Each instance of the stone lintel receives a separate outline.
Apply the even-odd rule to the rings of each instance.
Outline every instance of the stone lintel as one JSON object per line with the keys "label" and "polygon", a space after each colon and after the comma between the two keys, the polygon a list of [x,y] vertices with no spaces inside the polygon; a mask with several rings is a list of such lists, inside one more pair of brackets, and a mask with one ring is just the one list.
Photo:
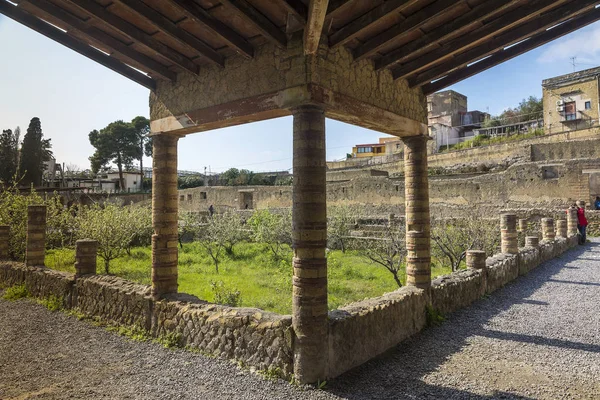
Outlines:
{"label": "stone lintel", "polygon": [[307,84],[230,102],[151,121],[151,131],[155,134],[170,134],[183,135],[291,115],[291,108],[307,104],[315,104],[323,106],[328,118],[374,130],[400,137],[420,135],[427,135],[427,125],[346,95],[334,91],[315,84]]}

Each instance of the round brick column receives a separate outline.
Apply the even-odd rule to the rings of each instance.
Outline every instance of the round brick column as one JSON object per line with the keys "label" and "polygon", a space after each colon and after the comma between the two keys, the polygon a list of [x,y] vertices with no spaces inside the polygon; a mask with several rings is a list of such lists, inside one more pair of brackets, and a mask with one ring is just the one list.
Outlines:
{"label": "round brick column", "polygon": [[466,253],[466,264],[467,268],[478,269],[486,269],[486,255],[485,251],[477,250],[468,250]]}
{"label": "round brick column", "polygon": [[76,277],[85,275],[96,274],[98,242],[94,240],[84,239],[76,241],[76,260],[75,265],[76,273]]}
{"label": "round brick column", "polygon": [[325,253],[327,242],[326,183],[325,122],[324,109],[307,104],[293,109],[293,221],[292,234],[294,255],[293,260],[293,297],[292,301],[293,313],[293,326],[296,336],[294,347],[294,371],[296,379],[303,383],[313,383],[327,378],[328,360],[328,308],[327,285],[327,264]]}
{"label": "round brick column", "polygon": [[528,220],[526,219],[518,219],[518,231],[521,232],[526,232],[528,225]]}
{"label": "round brick column", "polygon": [[405,195],[406,213],[406,236],[407,258],[406,264],[407,284],[421,288],[429,289],[431,284],[430,223],[428,175],[427,160],[427,137],[421,135],[403,138],[404,146]]}
{"label": "round brick column", "polygon": [[542,239],[545,240],[554,240],[555,238],[554,218],[542,218],[541,222],[542,226]]}
{"label": "round brick column", "polygon": [[518,246],[517,223],[517,216],[513,214],[502,214],[500,218],[501,236],[501,253],[516,254],[518,253]]}
{"label": "round brick column", "polygon": [[0,225],[0,260],[8,260],[9,258],[9,249],[10,231],[10,227],[7,225]]}
{"label": "round brick column", "polygon": [[568,229],[567,220],[566,220],[561,219],[556,221],[556,236],[563,238],[566,238],[567,236]]}
{"label": "round brick column", "polygon": [[46,222],[47,214],[46,205],[30,205],[28,208],[27,233],[26,246],[26,265],[31,266],[44,266],[45,254]]}
{"label": "round brick column", "polygon": [[178,138],[174,136],[164,135],[153,136],[153,179],[152,202],[152,214],[154,233],[152,237],[152,292],[155,299],[162,295],[176,293],[177,289],[178,269],[178,203],[177,180],[177,148]]}
{"label": "round brick column", "polygon": [[527,236],[525,239],[525,247],[531,247],[535,248],[539,246],[539,237],[537,236]]}
{"label": "round brick column", "polygon": [[577,209],[575,208],[569,208],[567,211],[567,233],[569,237],[572,236],[576,236],[578,233],[577,224],[578,226]]}

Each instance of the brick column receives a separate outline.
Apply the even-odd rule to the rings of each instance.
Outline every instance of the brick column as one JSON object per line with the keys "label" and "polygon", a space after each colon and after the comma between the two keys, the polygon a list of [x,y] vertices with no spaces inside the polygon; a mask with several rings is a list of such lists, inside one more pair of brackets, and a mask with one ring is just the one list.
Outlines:
{"label": "brick column", "polygon": [[485,251],[477,250],[468,250],[466,253],[466,264],[467,268],[476,269],[486,269],[486,255]]}
{"label": "brick column", "polygon": [[9,249],[10,231],[10,227],[7,225],[0,225],[0,260],[8,260],[9,258]]}
{"label": "brick column", "polygon": [[578,226],[577,209],[575,208],[569,208],[567,211],[567,233],[569,237],[572,236],[576,236],[578,233],[577,224]]}
{"label": "brick column", "polygon": [[154,233],[152,237],[152,294],[156,299],[162,295],[177,293],[178,263],[178,199],[177,186],[177,137],[166,135],[158,135],[153,137],[153,169],[152,214]]}
{"label": "brick column", "polygon": [[556,221],[556,234],[558,237],[565,238],[567,237],[567,233],[568,229],[567,222],[566,220],[561,219]]}
{"label": "brick column", "polygon": [[94,240],[85,239],[83,240],[78,240],[76,243],[76,263],[75,261],[76,277],[85,275],[96,274],[96,266],[97,256],[98,242]]}
{"label": "brick column", "polygon": [[521,232],[526,232],[527,230],[528,224],[528,220],[526,219],[518,219],[518,231]]}
{"label": "brick column", "polygon": [[517,216],[513,214],[501,214],[500,222],[501,230],[501,253],[516,254],[518,253],[518,246],[517,223]]}
{"label": "brick column", "polygon": [[552,218],[542,218],[541,222],[542,226],[542,239],[545,240],[554,240],[555,238],[554,219]]}
{"label": "brick column", "polygon": [[26,246],[26,266],[44,266],[45,254],[46,221],[47,211],[45,205],[30,205],[28,208],[27,233]]}
{"label": "brick column", "polygon": [[525,247],[531,247],[535,248],[539,247],[539,237],[537,236],[527,236],[525,239]]}
{"label": "brick column", "polygon": [[405,189],[406,219],[406,235],[407,257],[406,266],[407,284],[429,290],[431,283],[430,223],[428,175],[427,160],[427,136],[413,136],[402,139],[405,145],[404,154]]}
{"label": "brick column", "polygon": [[324,110],[318,106],[307,105],[293,108],[293,223],[292,234],[294,255],[293,260],[293,326],[296,336],[294,347],[294,374],[301,383],[312,383],[327,378],[328,360],[328,308],[327,285],[327,264],[325,254],[327,238],[326,191],[325,120]]}

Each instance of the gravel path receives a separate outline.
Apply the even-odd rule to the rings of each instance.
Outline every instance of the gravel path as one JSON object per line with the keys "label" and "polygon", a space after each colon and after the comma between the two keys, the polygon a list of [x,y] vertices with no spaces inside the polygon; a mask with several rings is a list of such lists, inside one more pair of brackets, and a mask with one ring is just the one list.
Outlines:
{"label": "gravel path", "polygon": [[538,398],[543,399],[600,399],[600,239],[572,251],[550,262],[469,308],[453,314],[440,326],[424,331],[387,354],[328,383],[326,391],[301,389],[282,381],[271,381],[239,368],[227,361],[210,359],[199,354],[161,348],[158,344],[134,342],[61,313],[53,313],[30,301],[8,302],[0,299],[0,399],[333,399],[337,398],[360,399],[446,399],[450,398],[487,399],[491,398],[520,399]]}

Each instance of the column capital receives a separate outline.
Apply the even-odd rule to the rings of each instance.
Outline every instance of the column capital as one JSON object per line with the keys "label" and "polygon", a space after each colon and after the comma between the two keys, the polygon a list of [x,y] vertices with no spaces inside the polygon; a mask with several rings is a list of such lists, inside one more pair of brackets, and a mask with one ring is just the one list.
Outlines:
{"label": "column capital", "polygon": [[315,103],[306,103],[304,104],[296,105],[290,108],[290,111],[294,114],[309,112],[318,112],[325,113],[325,108],[323,105]]}

